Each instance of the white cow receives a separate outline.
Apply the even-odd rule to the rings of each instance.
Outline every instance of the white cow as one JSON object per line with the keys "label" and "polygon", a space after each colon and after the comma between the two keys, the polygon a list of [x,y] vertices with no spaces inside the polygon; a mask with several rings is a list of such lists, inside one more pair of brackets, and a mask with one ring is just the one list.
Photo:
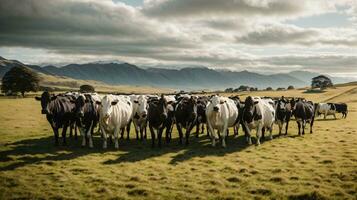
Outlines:
{"label": "white cow", "polygon": [[262,129],[267,128],[270,132],[270,139],[272,139],[272,130],[275,119],[275,115],[274,102],[270,99],[262,99],[259,97],[252,97],[248,96],[245,101],[245,106],[243,110],[242,118],[242,122],[245,130],[247,139],[249,144],[251,144],[251,130],[256,129],[257,145],[260,145],[260,139],[262,135]]}
{"label": "white cow", "polygon": [[103,148],[106,149],[107,147],[107,134],[113,134],[114,136],[115,148],[119,148],[118,139],[119,133],[121,129],[126,127],[131,120],[132,110],[132,103],[127,98],[123,98],[113,95],[105,95],[99,104],[101,105],[100,114],[100,126],[103,136]]}
{"label": "white cow", "polygon": [[315,115],[317,116],[321,114],[325,115],[324,116],[324,118],[325,120],[328,115],[333,115],[336,120],[336,108],[334,104],[330,103],[318,103],[315,109]]}
{"label": "white cow", "polygon": [[233,100],[229,99],[229,98],[217,96],[213,96],[210,100],[210,101],[207,105],[206,113],[208,129],[209,130],[212,141],[212,146],[215,146],[215,144],[217,136],[214,130],[215,129],[217,130],[218,134],[222,132],[222,146],[226,148],[225,138],[227,134],[227,130],[229,127],[233,127],[236,123],[238,116],[238,110]]}
{"label": "white cow", "polygon": [[143,135],[145,132],[145,139],[146,137],[147,117],[147,107],[148,109],[147,97],[144,95],[137,95],[139,96],[131,97],[131,98],[133,105],[133,107],[132,120],[135,128],[136,134],[137,139],[139,139],[138,133],[140,132],[140,139],[143,139]]}

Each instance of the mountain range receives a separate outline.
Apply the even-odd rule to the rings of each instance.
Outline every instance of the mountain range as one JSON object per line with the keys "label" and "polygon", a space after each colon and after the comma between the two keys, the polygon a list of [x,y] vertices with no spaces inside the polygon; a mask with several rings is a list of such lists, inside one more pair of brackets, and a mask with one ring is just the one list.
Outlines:
{"label": "mountain range", "polygon": [[[164,87],[168,88],[189,90],[206,89],[222,89],[230,87],[236,88],[242,85],[246,85],[263,89],[267,87],[287,87],[292,84],[295,87],[302,87],[309,86],[311,82],[311,78],[321,74],[305,71],[294,71],[287,73],[283,73],[267,75],[246,71],[225,71],[201,67],[189,67],[180,69],[156,68],[141,68],[133,64],[118,62],[111,62],[109,63],[100,61],[86,64],[71,64],[59,67],[49,65],[42,67],[35,65],[27,65],[15,60],[10,60],[0,57],[0,78],[12,67],[19,65],[26,66],[35,71],[50,75],[61,76],[84,80],[94,80],[113,85],[132,85],[143,86]],[[353,81],[347,78],[330,77],[334,83],[340,83]]]}

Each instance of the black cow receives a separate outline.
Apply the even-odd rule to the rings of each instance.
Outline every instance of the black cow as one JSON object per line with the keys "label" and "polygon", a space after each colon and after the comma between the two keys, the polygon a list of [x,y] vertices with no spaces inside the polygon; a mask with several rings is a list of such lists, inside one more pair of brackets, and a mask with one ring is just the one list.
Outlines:
{"label": "black cow", "polygon": [[298,101],[292,100],[292,105],[294,105],[293,114],[297,122],[298,126],[298,134],[301,135],[301,127],[302,129],[302,135],[306,134],[305,133],[305,129],[306,123],[310,123],[310,133],[312,133],[312,128],[314,123],[315,113],[314,109],[314,105],[311,101],[307,101],[300,99],[296,100]]}
{"label": "black cow", "polygon": [[52,97],[49,92],[45,91],[41,96],[42,97],[35,97],[36,100],[41,101],[41,105],[42,109],[41,112],[42,114],[46,114],[46,117],[52,128],[54,133],[55,139],[55,145],[59,145],[58,144],[59,133],[58,132],[60,128],[63,128],[62,133],[63,145],[67,144],[66,143],[66,133],[67,129],[70,125],[71,121],[75,118],[73,110],[74,112],[75,105],[71,102],[69,98],[62,96],[56,96],[52,95]]}
{"label": "black cow", "polygon": [[275,120],[279,127],[279,135],[281,135],[284,122],[285,124],[286,122],[285,131],[285,135],[287,135],[288,131],[289,122],[291,118],[292,114],[292,108],[291,104],[288,100],[283,97],[282,98],[275,101],[276,113],[276,118]]}
{"label": "black cow", "polygon": [[189,136],[191,131],[196,124],[197,116],[197,100],[193,97],[191,95],[191,98],[185,97],[183,98],[177,103],[175,111],[175,120],[180,139],[179,138],[179,143],[182,144],[183,133],[182,132],[182,128],[186,129],[186,133],[185,134],[186,140],[185,144],[188,145],[189,141]]}
{"label": "black cow", "polygon": [[[204,126],[207,122],[206,113],[206,107],[209,100],[209,98],[205,96],[202,96],[198,98],[197,103],[197,112],[196,129],[196,137],[199,137],[199,132],[200,126],[201,124],[201,132],[203,135],[204,131]],[[207,131],[207,136],[209,136],[208,129]]]}
{"label": "black cow", "polygon": [[335,103],[334,106],[335,104],[336,112],[338,113],[342,113],[342,118],[346,118],[348,113],[348,109],[347,104],[343,103]]}
{"label": "black cow", "polygon": [[89,147],[92,148],[93,146],[92,136],[93,136],[94,129],[98,123],[99,119],[99,113],[96,106],[96,102],[92,99],[91,95],[87,94],[85,95],[80,95],[75,101],[75,112],[77,119],[77,126],[79,129],[83,138],[82,142],[82,146],[86,146],[86,141],[88,138]]}
{"label": "black cow", "polygon": [[165,128],[167,128],[166,124],[168,117],[168,113],[167,102],[164,96],[162,95],[160,99],[156,100],[157,99],[150,100],[148,112],[148,116],[149,128],[151,133],[152,143],[152,147],[156,146],[155,145],[155,128],[157,132],[158,143],[158,146],[161,147],[161,145],[162,133]]}

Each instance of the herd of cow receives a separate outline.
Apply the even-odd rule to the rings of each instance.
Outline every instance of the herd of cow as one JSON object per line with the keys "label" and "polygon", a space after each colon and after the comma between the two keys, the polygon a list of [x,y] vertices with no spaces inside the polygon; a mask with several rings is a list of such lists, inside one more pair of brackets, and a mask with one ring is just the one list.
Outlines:
{"label": "herd of cow", "polygon": [[74,131],[77,138],[77,128],[82,136],[82,146],[94,147],[92,137],[97,124],[103,140],[103,148],[107,148],[107,138],[114,136],[115,148],[119,148],[119,133],[122,139],[126,129],[128,140],[132,122],[135,126],[136,139],[146,139],[146,130],[148,124],[151,135],[153,148],[157,137],[159,147],[161,147],[162,135],[165,129],[165,142],[170,143],[172,130],[175,123],[179,136],[179,143],[182,144],[184,138],[186,146],[189,142],[190,133],[195,126],[197,138],[200,131],[203,133],[205,124],[207,129],[207,135],[211,137],[212,146],[215,146],[216,140],[221,139],[222,146],[226,147],[225,138],[229,133],[228,128],[232,127],[236,136],[241,126],[243,130],[247,141],[251,145],[251,131],[256,129],[256,144],[260,145],[260,140],[264,136],[265,130],[269,131],[269,138],[272,139],[273,123],[279,124],[279,136],[285,123],[285,134],[287,134],[290,119],[294,117],[298,126],[298,135],[304,134],[306,123],[310,123],[310,134],[312,132],[315,116],[322,114],[326,116],[342,113],[344,119],[347,115],[347,105],[343,103],[314,103],[301,98],[286,98],[282,97],[277,99],[265,97],[247,97],[243,103],[238,96],[226,97],[216,95],[208,96],[195,96],[186,94],[178,95],[115,95],[109,94],[104,96],[94,93],[75,93],[71,92],[54,95],[46,91],[39,97],[34,97],[41,102],[42,112],[46,117],[53,130],[55,138],[55,144],[58,145],[59,135],[59,129],[62,128],[62,134],[63,144],[66,144],[66,132],[69,127],[71,137]]}

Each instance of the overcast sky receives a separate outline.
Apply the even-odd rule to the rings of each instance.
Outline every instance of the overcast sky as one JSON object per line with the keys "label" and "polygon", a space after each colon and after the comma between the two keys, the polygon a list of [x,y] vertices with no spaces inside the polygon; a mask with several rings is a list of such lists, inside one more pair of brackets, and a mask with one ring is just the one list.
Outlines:
{"label": "overcast sky", "polygon": [[83,63],[97,61],[116,60],[128,62],[142,66],[180,67],[185,66],[206,66],[212,68],[255,71],[263,73],[284,72],[295,70],[308,70],[338,76],[357,77],[357,0],[210,0],[70,0],[0,0],[0,56],[10,59],[16,59],[29,64],[46,64]]}

